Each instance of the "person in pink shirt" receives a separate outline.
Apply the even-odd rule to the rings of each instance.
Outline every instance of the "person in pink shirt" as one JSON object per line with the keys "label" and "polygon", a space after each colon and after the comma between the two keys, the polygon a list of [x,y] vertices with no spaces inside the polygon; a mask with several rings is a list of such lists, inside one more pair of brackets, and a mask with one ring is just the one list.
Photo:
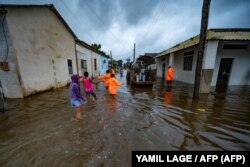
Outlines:
{"label": "person in pink shirt", "polygon": [[95,99],[96,101],[97,99],[97,97],[94,91],[92,83],[94,82],[90,79],[92,78],[89,78],[89,73],[88,72],[84,72],[84,76],[82,81],[83,83],[84,88],[85,86],[85,91],[88,96],[92,95]]}

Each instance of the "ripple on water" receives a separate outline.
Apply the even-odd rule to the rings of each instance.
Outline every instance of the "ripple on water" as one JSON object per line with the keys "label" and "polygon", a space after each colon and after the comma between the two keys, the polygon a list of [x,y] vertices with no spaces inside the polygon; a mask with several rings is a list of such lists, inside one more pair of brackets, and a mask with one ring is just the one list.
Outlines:
{"label": "ripple on water", "polygon": [[[193,88],[189,85],[175,83],[173,89],[167,90],[161,83],[157,83],[153,88],[144,88],[127,86],[119,88],[116,98],[111,98],[101,83],[96,91],[98,97],[97,101],[91,101],[85,105],[82,112],[83,120],[75,121],[74,116],[74,111],[69,104],[68,93],[68,88],[63,88],[58,90],[32,96],[24,99],[10,100],[5,101],[7,102],[6,116],[1,116],[0,129],[0,166],[131,166],[131,150],[250,150],[250,141],[249,120],[250,116],[248,99],[243,97],[249,97],[249,91],[244,91],[231,89],[227,96],[214,93],[215,94],[202,95],[200,100],[196,101],[192,101],[192,92]],[[125,82],[125,77],[120,80]]]}

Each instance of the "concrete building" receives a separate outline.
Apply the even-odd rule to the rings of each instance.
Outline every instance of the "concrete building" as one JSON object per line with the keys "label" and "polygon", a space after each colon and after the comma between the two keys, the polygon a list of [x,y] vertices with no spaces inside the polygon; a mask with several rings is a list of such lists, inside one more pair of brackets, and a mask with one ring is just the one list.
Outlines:
{"label": "concrete building", "polygon": [[0,20],[1,24],[0,29],[0,60],[1,64],[0,75],[0,80],[5,97],[10,98],[22,98],[40,91],[58,88],[64,86],[70,82],[70,74],[77,73],[76,58],[76,49],[75,42],[76,36],[72,31],[53,5],[2,5],[0,8]]}
{"label": "concrete building", "polygon": [[80,40],[76,40],[76,45],[77,57],[79,74],[82,75],[83,75],[84,72],[87,71],[89,72],[89,76],[95,77],[96,76],[105,74],[108,69],[108,56],[96,50],[92,47],[86,43]]}
{"label": "concrete building", "polygon": [[[203,59],[202,74],[200,92],[202,93],[206,93],[210,92],[213,88],[220,90],[225,90],[227,86],[240,85],[250,85],[250,65],[249,67],[250,59],[250,29],[211,29],[207,31],[207,35],[204,55]],[[156,56],[157,72],[157,77],[165,78],[165,73],[168,65],[174,66],[175,72],[175,80],[180,81],[187,83],[194,84],[199,39],[199,35],[198,35],[162,52]]]}
{"label": "concrete building", "polygon": [[100,71],[100,75],[104,75],[108,69],[109,68],[108,65],[108,60],[109,56],[105,55],[101,55],[100,60],[100,65],[99,63]]}

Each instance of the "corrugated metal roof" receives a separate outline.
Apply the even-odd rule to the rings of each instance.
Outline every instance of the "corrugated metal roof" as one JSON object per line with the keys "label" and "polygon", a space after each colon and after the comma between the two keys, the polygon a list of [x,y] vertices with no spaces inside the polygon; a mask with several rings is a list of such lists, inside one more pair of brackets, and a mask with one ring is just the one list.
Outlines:
{"label": "corrugated metal roof", "polygon": [[[208,40],[234,40],[249,41],[250,39],[250,29],[246,29],[240,28],[236,29],[210,29],[207,31],[206,38]],[[199,43],[199,35],[197,35],[187,40],[172,47],[159,53],[156,57],[160,57],[186,48],[196,45]]]}

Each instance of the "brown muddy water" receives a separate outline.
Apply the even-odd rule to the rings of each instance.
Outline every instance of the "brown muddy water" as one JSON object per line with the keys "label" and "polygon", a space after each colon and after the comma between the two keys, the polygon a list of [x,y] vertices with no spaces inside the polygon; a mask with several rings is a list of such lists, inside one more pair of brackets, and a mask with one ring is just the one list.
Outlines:
{"label": "brown muddy water", "polygon": [[[0,113],[0,166],[82,166],[91,167],[102,166],[115,167],[120,166],[124,167],[131,166],[131,160],[132,150],[250,150],[250,91],[249,87],[230,87],[226,93],[211,93],[206,95],[202,95],[198,101],[192,101],[193,86],[175,82],[171,92],[166,89],[163,82],[158,81],[153,88],[145,87],[132,87],[125,85],[119,88],[118,94],[115,99],[109,96],[102,83],[98,84],[95,90],[98,96],[98,101],[91,100],[83,109],[83,120],[79,121],[75,121],[73,111],[69,103],[68,87],[39,94],[24,99],[6,100],[6,113]],[[122,78],[116,77],[125,83],[125,77]]]}

